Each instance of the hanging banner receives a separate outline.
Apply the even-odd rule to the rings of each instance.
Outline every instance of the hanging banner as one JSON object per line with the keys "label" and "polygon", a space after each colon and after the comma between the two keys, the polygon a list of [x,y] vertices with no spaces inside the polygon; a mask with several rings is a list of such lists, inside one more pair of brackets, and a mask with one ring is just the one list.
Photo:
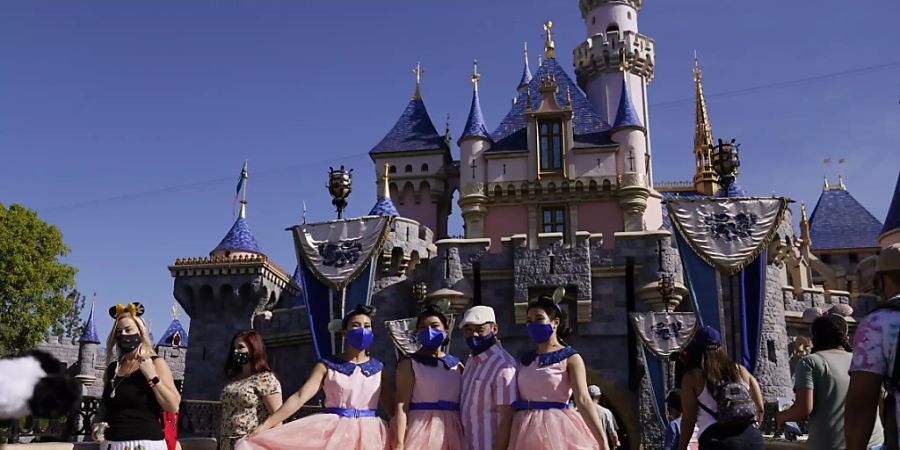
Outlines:
{"label": "hanging banner", "polygon": [[786,198],[721,198],[697,197],[671,199],[666,202],[670,219],[678,233],[689,245],[694,252],[708,264],[730,275],[736,274],[757,257],[760,251],[765,249],[775,234],[782,219],[787,202]]}
{"label": "hanging banner", "polygon": [[657,358],[666,358],[675,353],[681,352],[691,340],[697,328],[697,316],[692,312],[633,312],[628,314],[633,326],[645,347],[650,352]]}
{"label": "hanging banner", "polygon": [[319,281],[337,291],[341,291],[359,276],[370,263],[373,256],[380,252],[385,239],[390,230],[388,225],[392,219],[387,216],[367,216],[358,218],[292,226],[298,262],[304,264]]}

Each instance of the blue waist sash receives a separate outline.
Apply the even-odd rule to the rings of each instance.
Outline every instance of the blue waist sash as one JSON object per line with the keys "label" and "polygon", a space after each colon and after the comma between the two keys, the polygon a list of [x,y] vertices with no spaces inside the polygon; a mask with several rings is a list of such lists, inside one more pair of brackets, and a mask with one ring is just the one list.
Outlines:
{"label": "blue waist sash", "polygon": [[325,413],[334,414],[342,417],[349,418],[353,418],[372,417],[376,416],[376,411],[369,409],[353,409],[333,407],[325,408]]}
{"label": "blue waist sash", "polygon": [[517,410],[537,410],[560,409],[567,409],[569,404],[562,402],[532,401],[517,400],[512,403],[512,407]]}
{"label": "blue waist sash", "polygon": [[438,401],[436,402],[418,402],[410,403],[409,408],[411,411],[416,410],[435,410],[454,411],[458,411],[460,407],[459,403],[452,402],[446,401]]}

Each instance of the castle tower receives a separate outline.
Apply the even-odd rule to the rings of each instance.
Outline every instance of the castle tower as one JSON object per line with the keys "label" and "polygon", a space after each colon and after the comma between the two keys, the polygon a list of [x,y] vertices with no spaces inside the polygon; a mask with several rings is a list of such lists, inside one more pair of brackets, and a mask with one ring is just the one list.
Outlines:
{"label": "castle tower", "polygon": [[[186,351],[184,379],[205,381],[193,384],[189,381],[183,388],[184,398],[198,400],[217,400],[222,388],[221,369],[229,353],[231,338],[235,332],[253,328],[258,315],[273,309],[278,305],[291,306],[298,292],[297,286],[292,283],[290,275],[266,256],[261,250],[246,220],[246,200],[242,200],[240,214],[226,235],[207,257],[177,259],[169,269],[174,281],[173,295],[185,312],[191,317],[190,334],[192,344]],[[183,335],[181,341],[186,342],[187,336]]]}
{"label": "castle tower", "polygon": [[[451,209],[452,193],[455,188],[456,171],[447,140],[437,132],[428,114],[421,96],[420,85],[422,70],[418,63],[414,71],[416,82],[415,93],[396,123],[383,139],[368,152],[375,164],[377,176],[381,178],[377,172],[384,163],[390,164],[388,172],[393,180],[388,188],[401,216],[413,219],[431,229],[437,237],[447,236],[447,223]],[[379,181],[379,192],[385,190]]]}
{"label": "castle tower", "polygon": [[[529,66],[528,56],[527,41],[524,44],[524,64],[522,76],[519,83],[517,87],[517,93],[522,93],[527,87],[531,82],[533,78]],[[477,81],[473,81],[476,85],[476,92],[477,90]]]}
{"label": "castle tower", "polygon": [[183,388],[184,375],[188,343],[188,334],[179,320],[180,312],[177,304],[173,304],[171,309],[172,321],[156,345],[156,350],[157,354],[165,359],[171,370],[173,378],[179,390]]}
{"label": "castle tower", "polygon": [[717,176],[713,168],[711,155],[713,140],[706,101],[702,85],[702,74],[697,57],[695,52],[693,75],[696,87],[695,110],[695,132],[694,141],[695,173],[693,181],[695,191],[703,195],[710,196],[715,195],[719,188],[717,184]]}
{"label": "castle tower", "polygon": [[85,390],[90,387],[96,381],[95,368],[98,365],[105,368],[105,361],[97,361],[100,341],[96,330],[94,318],[95,305],[92,301],[91,311],[87,320],[84,325],[82,334],[79,340],[79,371],[75,378],[84,386]]}
{"label": "castle tower", "polygon": [[579,7],[587,28],[587,39],[574,50],[575,69],[579,86],[584,90],[595,109],[611,122],[616,112],[623,81],[627,83],[627,89],[631,94],[640,121],[649,130],[646,88],[654,75],[654,41],[638,32],[637,17],[643,0],[580,0]]}
{"label": "castle tower", "polygon": [[645,229],[644,217],[650,192],[646,169],[648,162],[646,155],[646,130],[641,122],[639,114],[635,109],[631,101],[627,83],[622,83],[616,115],[616,119],[611,130],[611,136],[613,141],[619,144],[617,159],[618,172],[621,176],[622,181],[618,195],[620,204],[624,212],[624,231],[641,231]]}
{"label": "castle tower", "polygon": [[[465,238],[484,238],[484,220],[486,212],[486,204],[488,199],[485,193],[486,164],[483,153],[491,148],[492,142],[484,122],[479,99],[478,84],[480,76],[477,70],[477,61],[474,61],[473,73],[471,77],[473,85],[473,97],[465,128],[458,142],[460,149],[460,196],[459,203],[464,221],[465,233]],[[523,82],[527,86],[531,79],[531,75],[527,65],[527,52],[526,63],[522,81],[519,86],[521,90]]]}

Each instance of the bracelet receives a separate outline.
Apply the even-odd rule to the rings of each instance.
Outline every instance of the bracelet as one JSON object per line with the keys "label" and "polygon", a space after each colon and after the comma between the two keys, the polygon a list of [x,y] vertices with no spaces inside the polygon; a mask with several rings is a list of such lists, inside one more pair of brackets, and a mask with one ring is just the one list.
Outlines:
{"label": "bracelet", "polygon": [[160,382],[160,379],[157,377],[153,377],[152,379],[148,379],[147,382],[151,389],[156,387],[155,386]]}

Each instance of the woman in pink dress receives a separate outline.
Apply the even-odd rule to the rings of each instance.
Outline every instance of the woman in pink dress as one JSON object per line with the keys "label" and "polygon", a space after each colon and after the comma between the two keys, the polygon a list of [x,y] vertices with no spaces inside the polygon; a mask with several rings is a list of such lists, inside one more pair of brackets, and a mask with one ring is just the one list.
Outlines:
{"label": "woman in pink dress", "polygon": [[[314,366],[311,376],[298,391],[289,397],[286,402],[249,436],[237,442],[235,450],[385,450],[389,449],[388,430],[385,422],[375,414],[379,399],[389,414],[393,405],[388,384],[384,381],[383,363],[368,356],[366,351],[373,339],[371,320],[375,310],[372,306],[361,305],[342,319],[342,334],[347,345],[341,356],[324,358]],[[319,389],[325,389],[325,413],[311,416],[278,426],[318,393]]]}
{"label": "woman in pink dress", "polygon": [[463,450],[463,432],[459,415],[462,365],[458,359],[443,352],[441,348],[448,338],[449,323],[446,315],[433,306],[428,306],[417,318],[417,337],[422,348],[414,354],[408,355],[399,362],[396,375],[397,387],[397,407],[393,425],[394,449],[437,450]]}
{"label": "woman in pink dress", "polygon": [[[543,297],[528,305],[527,324],[529,336],[538,346],[521,358],[517,371],[517,379],[519,399],[512,405],[517,411],[513,419],[509,449],[522,450],[585,450],[608,449],[607,439],[601,425],[600,418],[587,389],[585,365],[580,355],[561,341],[570,334],[564,324],[567,316],[551,297]],[[573,396],[578,412],[568,409],[567,400]]]}

